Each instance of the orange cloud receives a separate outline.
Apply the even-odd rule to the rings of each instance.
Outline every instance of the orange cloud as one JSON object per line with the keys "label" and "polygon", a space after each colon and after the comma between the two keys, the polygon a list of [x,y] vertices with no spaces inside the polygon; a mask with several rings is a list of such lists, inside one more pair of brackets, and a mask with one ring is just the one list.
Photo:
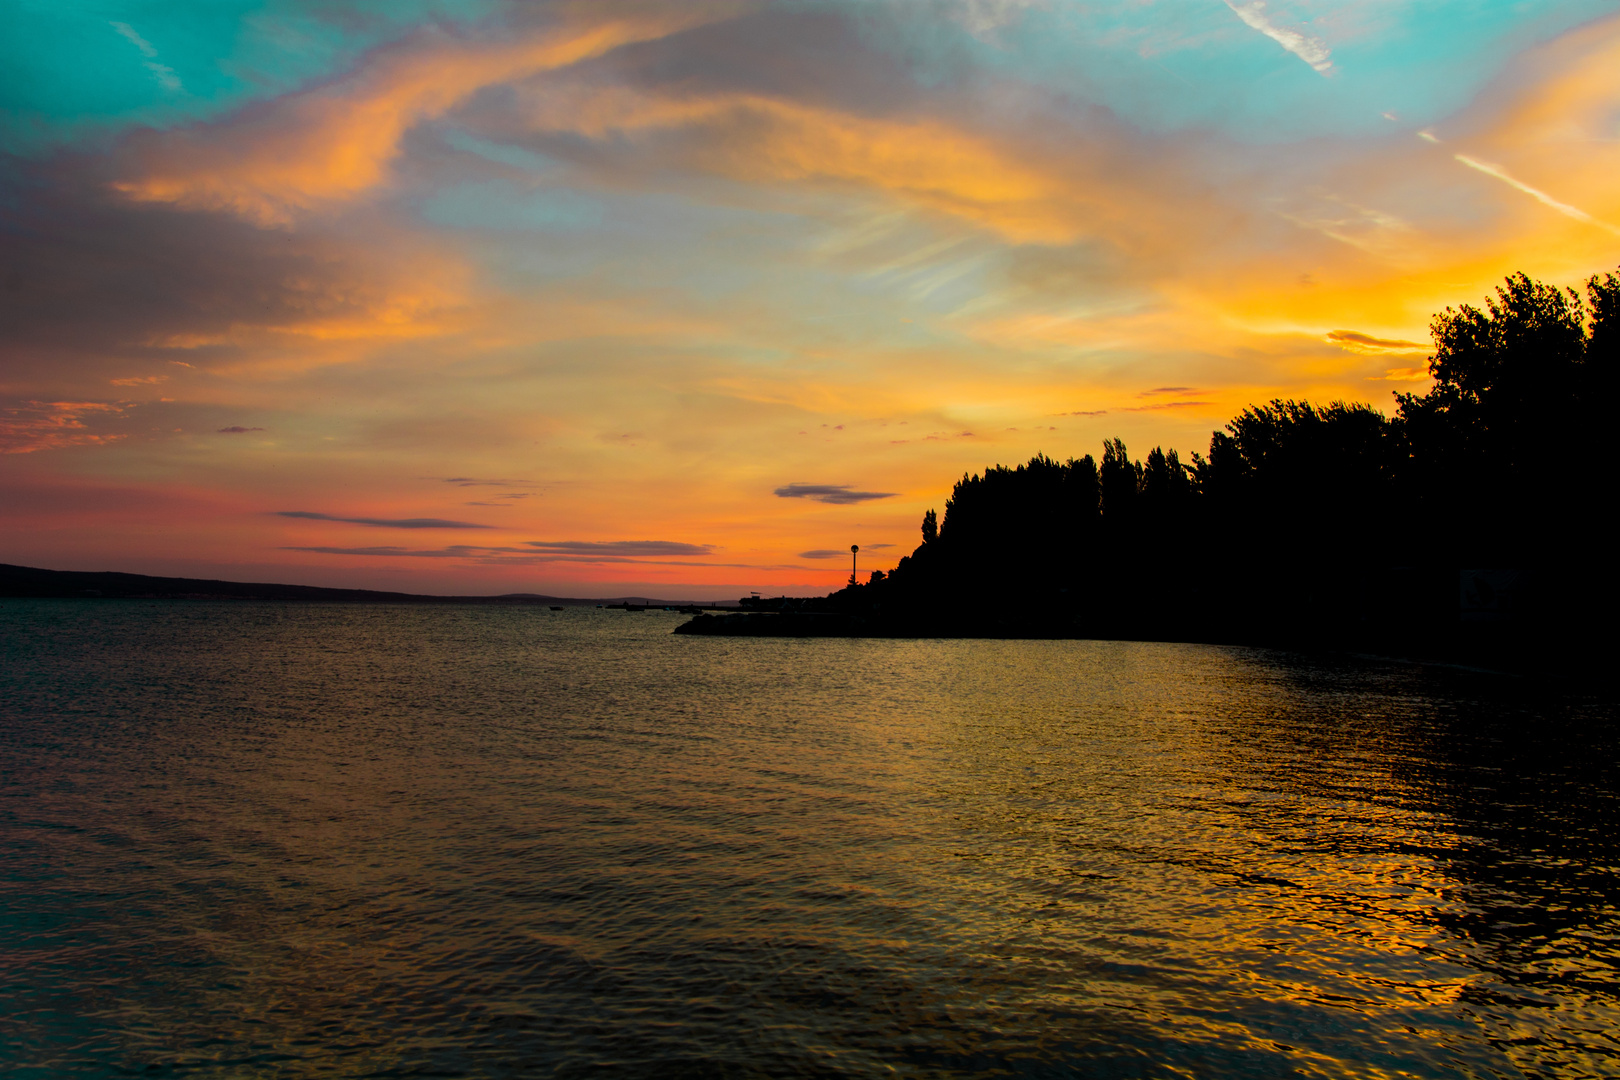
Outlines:
{"label": "orange cloud", "polygon": [[625,16],[584,23],[570,23],[516,44],[487,45],[453,39],[441,32],[424,35],[409,48],[382,55],[377,62],[344,81],[293,95],[221,122],[154,139],[142,148],[140,174],[111,185],[131,199],[230,212],[263,226],[284,225],[297,213],[325,203],[350,199],[385,182],[406,130],[447,112],[482,88],[578,63],[628,44],[655,39],[738,11],[735,1],[640,7]]}
{"label": "orange cloud", "polygon": [[[324,251],[325,260],[311,268],[277,278],[268,287],[276,294],[275,310],[265,319],[237,318],[212,332],[159,334],[145,340],[148,347],[183,350],[217,348],[226,350],[209,365],[215,371],[254,369],[286,372],[365,359],[375,344],[445,336],[473,326],[487,304],[478,300],[470,268],[453,254],[432,250],[393,250],[381,241],[382,257],[375,251]],[[113,380],[118,385],[160,381],[162,376],[136,380]]]}
{"label": "orange cloud", "polygon": [[1016,243],[1066,244],[1084,236],[1102,219],[1127,220],[1130,196],[1077,162],[1045,163],[969,130],[928,118],[903,119],[875,118],[751,94],[665,97],[625,87],[546,86],[527,93],[528,122],[541,131],[578,133],[594,139],[658,129],[686,128],[689,136],[675,153],[685,165],[747,183],[830,183],[874,189],[911,205],[965,219]]}
{"label": "orange cloud", "polygon": [[1077,239],[1085,229],[1068,200],[1074,191],[983,140],[931,121],[903,122],[875,120],[780,104],[764,108],[750,102],[741,121],[764,116],[771,122],[758,138],[730,145],[710,155],[725,172],[742,179],[779,181],[828,180],[878,188],[913,203],[988,227],[1014,242],[1064,243]]}
{"label": "orange cloud", "polygon": [[1349,351],[1368,354],[1377,354],[1427,352],[1430,347],[1422,343],[1401,339],[1393,339],[1381,338],[1355,331],[1345,330],[1334,330],[1325,335],[1327,340]]}
{"label": "orange cloud", "polygon": [[45,402],[31,401],[14,408],[0,410],[0,454],[22,454],[77,445],[105,444],[123,438],[121,434],[94,433],[88,430],[84,417],[99,413],[119,413],[124,410],[122,405],[97,402]]}

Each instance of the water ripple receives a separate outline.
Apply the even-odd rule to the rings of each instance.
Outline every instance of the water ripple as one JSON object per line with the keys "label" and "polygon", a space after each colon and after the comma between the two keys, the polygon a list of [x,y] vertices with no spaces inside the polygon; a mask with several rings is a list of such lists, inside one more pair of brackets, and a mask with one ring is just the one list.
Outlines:
{"label": "water ripple", "polygon": [[1620,895],[1613,707],[1509,679],[1384,662],[1202,646],[1092,642],[737,640],[671,637],[672,617],[573,610],[0,601],[0,964],[0,1064],[19,1076],[952,1076],[1581,1076],[1620,1073]]}

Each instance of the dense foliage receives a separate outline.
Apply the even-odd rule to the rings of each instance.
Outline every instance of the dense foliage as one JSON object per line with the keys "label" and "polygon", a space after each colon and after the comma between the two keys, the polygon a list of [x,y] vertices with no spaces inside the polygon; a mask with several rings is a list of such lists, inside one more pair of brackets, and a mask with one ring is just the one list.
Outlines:
{"label": "dense foliage", "polygon": [[1583,297],[1517,274],[1482,308],[1449,308],[1433,319],[1432,389],[1398,396],[1393,417],[1365,404],[1275,401],[1246,409],[1212,437],[1207,456],[1156,449],[1134,461],[1120,439],[1105,442],[1100,462],[1090,455],[1059,461],[1040,455],[1017,467],[996,466],[958,481],[937,524],[932,510],[923,521],[923,543],[891,573],[834,595],[838,607],[901,626],[958,623],[1144,636],[1234,637],[1437,627],[1457,620],[1458,572],[1488,566],[1528,582],[1522,592],[1541,621],[1571,618],[1580,605],[1608,588],[1596,541],[1615,491],[1604,438],[1620,360],[1620,276],[1592,277]]}

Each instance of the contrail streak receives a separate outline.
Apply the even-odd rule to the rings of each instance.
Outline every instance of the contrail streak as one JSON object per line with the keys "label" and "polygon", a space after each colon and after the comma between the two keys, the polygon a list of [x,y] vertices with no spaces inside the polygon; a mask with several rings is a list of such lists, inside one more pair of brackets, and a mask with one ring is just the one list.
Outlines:
{"label": "contrail streak", "polygon": [[1579,208],[1555,199],[1549,195],[1516,179],[1499,167],[1462,154],[1454,154],[1456,160],[1469,167],[1498,179],[1560,213],[1579,221],[1601,228],[1620,237],[1620,228],[1596,218]]}

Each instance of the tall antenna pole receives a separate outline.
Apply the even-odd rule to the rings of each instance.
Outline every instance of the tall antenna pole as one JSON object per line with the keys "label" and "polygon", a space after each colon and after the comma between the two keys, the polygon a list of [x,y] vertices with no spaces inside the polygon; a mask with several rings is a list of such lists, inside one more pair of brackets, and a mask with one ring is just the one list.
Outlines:
{"label": "tall antenna pole", "polygon": [[857,558],[859,549],[858,545],[852,544],[850,549],[852,554],[852,567],[849,584],[853,585],[857,584]]}

